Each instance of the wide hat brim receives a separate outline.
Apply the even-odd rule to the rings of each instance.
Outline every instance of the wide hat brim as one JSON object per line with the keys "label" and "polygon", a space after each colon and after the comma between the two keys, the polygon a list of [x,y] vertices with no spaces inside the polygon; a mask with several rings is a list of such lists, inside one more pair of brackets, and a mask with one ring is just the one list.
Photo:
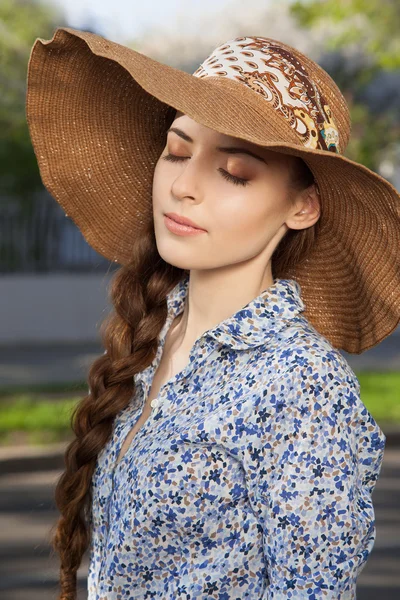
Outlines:
{"label": "wide hat brim", "polygon": [[305,306],[305,316],[336,348],[358,354],[376,345],[391,333],[400,322],[400,196],[392,184],[366,167],[336,153],[304,147],[293,131],[267,102],[245,86],[228,78],[218,77],[199,78],[95,34],[64,27],[56,30],[51,40],[37,39],[33,46],[28,66],[26,106],[27,121],[43,184],[81,231],[88,243],[107,259],[125,265],[131,258],[132,239],[152,217],[152,184],[154,167],[165,145],[167,129],[176,110],[221,133],[243,139],[279,152],[301,157],[313,172],[320,191],[322,208],[319,236],[311,253],[303,263],[288,271],[285,276],[299,281]]}

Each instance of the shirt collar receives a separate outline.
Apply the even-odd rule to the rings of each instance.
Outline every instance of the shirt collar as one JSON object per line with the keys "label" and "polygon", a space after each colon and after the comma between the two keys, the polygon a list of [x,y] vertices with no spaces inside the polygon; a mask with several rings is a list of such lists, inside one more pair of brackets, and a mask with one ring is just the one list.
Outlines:
{"label": "shirt collar", "polygon": [[[301,295],[301,285],[294,279],[275,278],[272,285],[235,313],[204,334],[215,339],[222,344],[237,349],[253,348],[264,344],[288,322],[305,309],[305,304]],[[164,334],[175,317],[183,311],[188,289],[189,275],[185,273],[183,277],[167,296],[168,315]]]}

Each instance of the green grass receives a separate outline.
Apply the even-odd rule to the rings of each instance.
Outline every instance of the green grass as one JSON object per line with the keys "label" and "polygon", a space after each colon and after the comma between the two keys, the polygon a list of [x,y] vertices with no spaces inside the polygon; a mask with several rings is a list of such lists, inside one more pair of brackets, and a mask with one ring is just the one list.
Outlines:
{"label": "green grass", "polygon": [[[45,386],[4,388],[0,389],[0,444],[27,443],[40,444],[68,440],[72,438],[71,425],[71,417],[73,408],[76,404],[87,392],[88,387],[86,382],[80,382],[75,384],[53,384]],[[361,390],[361,399],[374,418],[383,429],[388,424],[400,424],[400,372],[360,372],[356,374],[360,382]]]}
{"label": "green grass", "polygon": [[33,443],[37,444],[57,442],[69,439],[72,435],[71,426],[72,411],[77,402],[82,398],[84,394],[64,399],[45,399],[38,394],[20,394],[13,396],[3,397],[0,402],[0,444],[21,443]]}
{"label": "green grass", "polygon": [[360,390],[361,399],[369,411],[382,428],[386,424],[400,424],[400,372],[380,372],[367,371],[356,373],[360,383]]}

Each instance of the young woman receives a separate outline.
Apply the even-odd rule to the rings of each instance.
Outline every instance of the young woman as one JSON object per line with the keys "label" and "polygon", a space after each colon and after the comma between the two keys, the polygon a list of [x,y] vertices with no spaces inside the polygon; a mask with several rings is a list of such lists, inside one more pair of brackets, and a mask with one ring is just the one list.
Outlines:
{"label": "young woman", "polygon": [[372,494],[383,460],[385,436],[361,400],[359,381],[339,350],[359,353],[377,344],[399,324],[399,195],[389,181],[343,156],[350,132],[349,111],[341,92],[323,69],[294,48],[266,37],[241,37],[220,45],[191,76],[89,32],[59,27],[50,41],[36,40],[28,67],[27,119],[43,182],[95,249],[121,266],[114,276],[110,294],[114,309],[101,326],[105,353],[90,366],[88,395],[79,403],[72,422],[75,437],[66,451],[66,467],[55,492],[61,514],[53,543],[61,558],[61,600],[76,599],[76,573],[86,549],[90,550],[89,600],[148,598],[199,600],[356,598],[356,583],[376,540]]}

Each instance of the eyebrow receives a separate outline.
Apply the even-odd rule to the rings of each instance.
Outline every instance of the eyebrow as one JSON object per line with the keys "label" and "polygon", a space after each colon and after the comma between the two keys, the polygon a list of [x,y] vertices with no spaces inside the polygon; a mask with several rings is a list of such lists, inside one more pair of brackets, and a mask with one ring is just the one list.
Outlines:
{"label": "eyebrow", "polygon": [[[265,159],[250,150],[244,148],[238,147],[233,147],[229,146],[227,147],[221,146],[217,146],[215,150],[229,154],[246,154],[266,164],[267,164]],[[172,132],[176,133],[181,138],[188,142],[193,143],[193,139],[183,131],[176,127],[172,127],[167,130],[167,133]]]}

